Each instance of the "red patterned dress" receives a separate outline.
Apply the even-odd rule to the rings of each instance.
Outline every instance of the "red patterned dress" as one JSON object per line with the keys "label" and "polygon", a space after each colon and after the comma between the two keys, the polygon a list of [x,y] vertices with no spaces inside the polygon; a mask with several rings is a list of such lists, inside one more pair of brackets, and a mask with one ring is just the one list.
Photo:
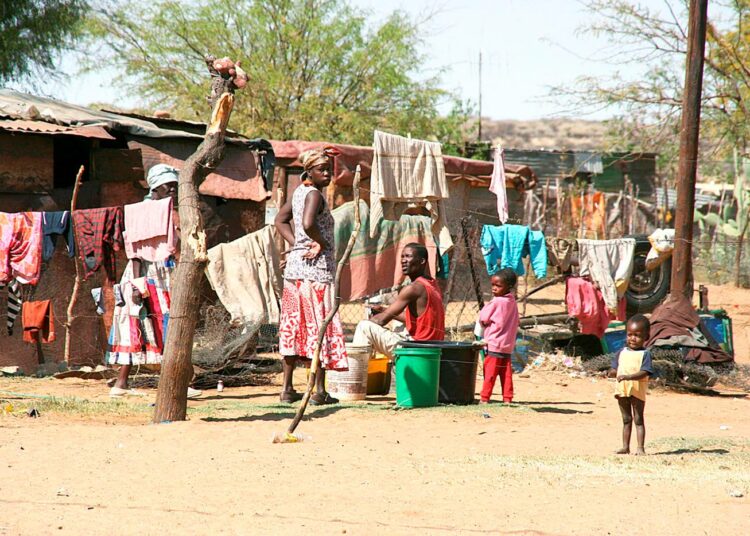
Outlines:
{"label": "red patterned dress", "polygon": [[[295,191],[292,198],[292,208],[295,236],[295,243],[287,259],[285,271],[279,330],[279,349],[282,356],[296,356],[312,359],[315,351],[319,328],[334,303],[333,280],[336,266],[333,249],[334,239],[334,221],[327,203],[323,200],[322,210],[316,215],[315,222],[322,236],[329,245],[314,259],[303,258],[306,248],[313,240],[303,230],[302,219],[306,196],[316,188],[302,184]],[[348,361],[341,323],[337,312],[329,324],[324,336],[320,356],[322,367],[328,370],[348,370]]]}

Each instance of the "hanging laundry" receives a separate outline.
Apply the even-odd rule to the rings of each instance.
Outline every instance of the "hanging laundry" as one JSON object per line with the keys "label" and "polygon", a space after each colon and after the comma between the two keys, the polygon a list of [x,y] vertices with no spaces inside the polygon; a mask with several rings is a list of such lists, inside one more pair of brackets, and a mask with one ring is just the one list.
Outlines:
{"label": "hanging laundry", "polygon": [[14,214],[0,212],[0,282],[6,283],[15,277],[20,283],[35,285],[39,279],[41,267],[42,245],[42,222],[41,213],[30,212],[12,213]]}
{"label": "hanging laundry", "polygon": [[502,148],[499,146],[495,148],[494,155],[493,171],[491,177],[489,191],[495,194],[497,198],[497,206],[498,216],[501,223],[506,223],[508,219],[508,204],[506,188],[506,178],[504,168],[504,157]]}
{"label": "hanging laundry", "polygon": [[174,255],[177,249],[177,235],[173,218],[173,205],[171,196],[160,200],[149,200],[124,206],[124,226],[123,237],[125,245],[125,251],[128,258],[137,258],[152,262],[163,261]]}
{"label": "hanging laundry", "polygon": [[589,276],[601,291],[608,308],[613,312],[617,310],[619,298],[623,297],[628,287],[633,268],[633,258],[635,250],[635,239],[629,238],[608,240],[578,240],[579,254],[579,275],[584,276]]}
{"label": "hanging laundry", "polygon": [[104,296],[103,291],[101,287],[91,289],[91,295],[96,307],[96,311],[98,315],[103,315],[105,311]]}
{"label": "hanging laundry", "polygon": [[230,313],[232,322],[240,325],[266,323],[278,323],[280,314],[279,303],[283,284],[280,266],[280,252],[277,246],[279,236],[275,227],[270,225],[231,242],[218,245],[208,251],[209,262],[206,271],[209,281],[223,304]]}
{"label": "hanging laundry", "polygon": [[591,334],[602,338],[610,322],[610,315],[600,290],[595,287],[593,283],[582,277],[569,277],[566,281],[566,291],[565,298],[568,314],[578,319],[581,334]]}
{"label": "hanging laundry", "polygon": [[570,267],[575,241],[559,238],[549,237],[544,240],[546,241],[547,253],[550,265],[558,267],[560,273],[566,272]]}
{"label": "hanging laundry", "polygon": [[436,142],[428,142],[375,131],[373,160],[370,184],[370,237],[377,235],[380,219],[397,220],[405,210],[412,207],[424,207],[429,211],[432,223],[433,235],[437,237],[441,255],[449,251],[453,245],[445,217],[446,211],[443,200],[449,198],[449,193],[440,144]]}
{"label": "hanging laundry", "polygon": [[540,231],[531,231],[528,226],[508,224],[501,226],[483,225],[480,241],[489,276],[504,268],[511,268],[519,275],[525,275],[525,270],[522,259],[529,255],[533,272],[537,278],[544,278],[547,274],[547,251],[544,234]]}
{"label": "hanging laundry", "polygon": [[[404,214],[396,221],[382,220],[378,223],[376,234],[371,238],[368,228],[371,213],[364,201],[360,201],[360,212],[361,226],[352,251],[349,263],[342,271],[340,283],[340,296],[343,301],[355,300],[373,294],[379,290],[393,287],[405,280],[400,263],[400,255],[404,246],[413,242],[424,244],[428,251],[428,263],[431,275],[439,274],[438,267],[443,262],[437,254],[438,248],[433,236],[430,217]],[[333,210],[336,260],[341,259],[354,226],[354,202],[348,202]]]}
{"label": "hanging laundry", "polygon": [[[109,336],[105,362],[111,365],[161,364],[162,360],[169,320],[169,312],[171,303],[170,284],[170,277],[175,265],[173,259],[155,262],[145,261],[140,262],[140,270],[145,276],[135,277],[133,261],[128,262],[120,281],[119,286],[115,285],[115,303],[112,326]],[[140,287],[142,301],[138,305],[133,298],[133,289]]]}
{"label": "hanging laundry", "polygon": [[57,235],[61,235],[65,237],[69,256],[74,258],[75,252],[75,243],[72,224],[69,211],[59,211],[55,212],[42,212],[42,231],[43,235],[42,256],[42,260],[47,261],[52,257],[55,250],[56,240]]}
{"label": "hanging laundry", "polygon": [[597,239],[605,236],[606,214],[606,196],[601,192],[597,192],[582,195],[571,195],[571,213],[573,226],[578,230],[581,226],[581,219],[583,216],[583,222],[584,236],[592,236]]}
{"label": "hanging laundry", "polygon": [[104,266],[108,278],[113,281],[116,275],[115,252],[121,250],[123,246],[123,209],[119,206],[93,209],[79,210],[74,211],[72,216],[75,228],[75,233],[78,253],[84,264],[84,280],[97,271],[100,266]]}
{"label": "hanging laundry", "polygon": [[[7,296],[7,314],[6,327],[8,336],[12,336],[16,320],[21,311],[22,303],[21,286],[17,280],[13,278],[7,285],[8,293]],[[7,286],[4,283],[0,283],[0,288]]]}
{"label": "hanging laundry", "polygon": [[24,302],[22,309],[23,335],[23,341],[33,343],[39,340],[45,343],[53,342],[56,338],[55,334],[54,317],[51,300],[43,300],[45,301]]}

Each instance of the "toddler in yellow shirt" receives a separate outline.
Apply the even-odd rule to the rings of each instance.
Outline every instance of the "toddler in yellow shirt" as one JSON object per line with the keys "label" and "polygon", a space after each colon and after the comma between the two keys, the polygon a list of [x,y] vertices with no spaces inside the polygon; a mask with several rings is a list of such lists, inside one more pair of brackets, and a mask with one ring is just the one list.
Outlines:
{"label": "toddler in yellow shirt", "polygon": [[650,322],[644,315],[636,314],[629,319],[626,325],[626,347],[612,359],[610,376],[616,376],[617,381],[615,393],[623,419],[622,448],[615,453],[620,454],[630,454],[630,441],[633,421],[635,424],[638,444],[635,455],[645,455],[645,432],[644,411],[649,378],[653,373],[652,360],[650,351],[644,348],[645,344],[649,337]]}

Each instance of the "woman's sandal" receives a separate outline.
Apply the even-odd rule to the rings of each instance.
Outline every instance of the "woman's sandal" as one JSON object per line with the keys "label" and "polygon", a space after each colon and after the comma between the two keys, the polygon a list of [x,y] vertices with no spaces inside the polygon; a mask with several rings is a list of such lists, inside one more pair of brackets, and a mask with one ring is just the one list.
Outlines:
{"label": "woman's sandal", "polygon": [[322,396],[319,394],[315,394],[310,397],[310,404],[314,406],[328,405],[332,404],[336,404],[340,401],[338,399],[331,397],[329,393]]}
{"label": "woman's sandal", "polygon": [[293,403],[298,401],[302,399],[303,395],[295,391],[287,391],[281,393],[280,398],[280,402],[285,403]]}

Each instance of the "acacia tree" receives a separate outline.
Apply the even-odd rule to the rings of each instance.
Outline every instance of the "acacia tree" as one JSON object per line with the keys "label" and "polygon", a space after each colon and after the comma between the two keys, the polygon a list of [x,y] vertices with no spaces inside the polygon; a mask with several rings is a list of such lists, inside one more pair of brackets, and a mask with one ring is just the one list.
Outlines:
{"label": "acacia tree", "polygon": [[67,48],[78,34],[79,24],[88,9],[86,0],[3,0],[0,4],[0,82],[29,79],[33,81],[35,77],[43,74],[54,74],[54,64],[59,52]]}
{"label": "acacia tree", "polygon": [[96,48],[95,61],[90,67],[118,65],[122,73],[117,82],[142,96],[148,106],[170,109],[177,117],[198,118],[205,101],[200,89],[200,59],[207,50],[223,50],[231,57],[239,59],[250,80],[242,103],[231,117],[233,129],[277,139],[321,139],[354,143],[371,143],[373,128],[384,128],[425,138],[461,125],[467,118],[462,114],[440,119],[436,106],[452,96],[438,88],[438,76],[416,78],[423,61],[417,24],[402,13],[396,11],[379,24],[371,25],[369,16],[338,0],[198,0],[188,3],[160,0],[151,4],[111,3],[95,10],[88,23],[89,37]]}
{"label": "acacia tree", "polygon": [[[642,67],[636,78],[626,78],[616,70],[605,77],[584,76],[576,79],[574,83],[553,88],[552,94],[579,110],[610,108],[617,111],[617,117],[610,122],[610,142],[613,149],[659,152],[668,171],[675,169],[677,160],[685,58],[687,50],[687,0],[665,0],[662,9],[650,9],[633,0],[589,0],[583,3],[592,16],[580,32],[603,38],[608,44],[595,59],[616,65],[633,64]],[[711,3],[706,45],[701,120],[701,170],[715,171],[713,163],[730,159],[734,148],[747,154],[750,132],[750,0],[735,0],[723,2],[716,0]]]}

